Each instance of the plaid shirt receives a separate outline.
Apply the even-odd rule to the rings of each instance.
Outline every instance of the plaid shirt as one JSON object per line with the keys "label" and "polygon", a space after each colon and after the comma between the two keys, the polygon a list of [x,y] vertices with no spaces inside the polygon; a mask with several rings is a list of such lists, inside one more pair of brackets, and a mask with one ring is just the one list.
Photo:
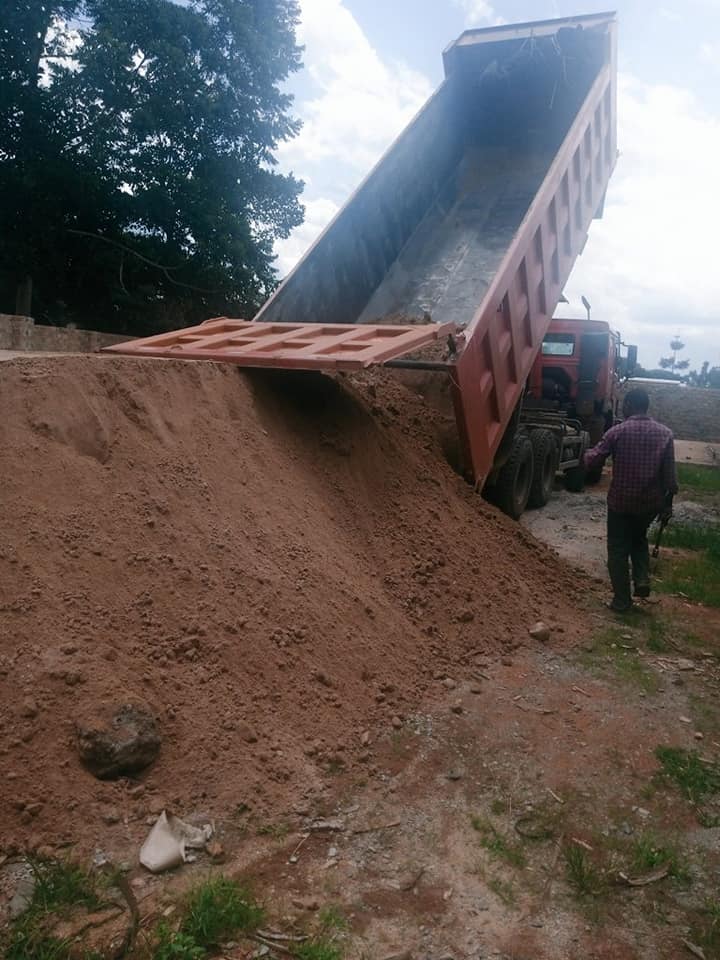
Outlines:
{"label": "plaid shirt", "polygon": [[675,494],[678,489],[675,465],[673,434],[668,428],[645,415],[634,415],[607,431],[599,443],[585,454],[585,466],[590,468],[602,465],[608,456],[613,456],[613,474],[608,496],[608,507],[615,512],[635,514],[660,512],[667,493]]}

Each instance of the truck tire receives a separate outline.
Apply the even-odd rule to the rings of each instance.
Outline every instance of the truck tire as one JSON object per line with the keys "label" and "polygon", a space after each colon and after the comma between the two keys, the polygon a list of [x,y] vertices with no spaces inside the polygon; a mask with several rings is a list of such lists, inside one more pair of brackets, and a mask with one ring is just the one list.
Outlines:
{"label": "truck tire", "polygon": [[[590,447],[595,446],[602,438],[607,428],[606,418],[602,416],[595,416],[590,421],[588,427],[588,431],[590,438]],[[585,485],[593,485],[598,484],[602,476],[603,468],[602,465],[585,471]]]}
{"label": "truck tire", "polygon": [[583,491],[586,481],[586,471],[583,462],[584,453],[590,448],[589,435],[583,432],[583,442],[580,455],[580,462],[578,466],[568,469],[564,474],[565,488],[570,492],[579,493]]}
{"label": "truck tire", "polygon": [[537,508],[544,506],[548,501],[552,493],[557,468],[558,454],[554,435],[550,430],[539,429],[531,432],[530,437],[533,453],[533,473],[528,502],[528,507]]}
{"label": "truck tire", "polygon": [[494,488],[494,500],[501,510],[513,519],[519,519],[527,505],[533,480],[533,447],[528,435],[520,434],[515,437],[510,455],[500,470]]}

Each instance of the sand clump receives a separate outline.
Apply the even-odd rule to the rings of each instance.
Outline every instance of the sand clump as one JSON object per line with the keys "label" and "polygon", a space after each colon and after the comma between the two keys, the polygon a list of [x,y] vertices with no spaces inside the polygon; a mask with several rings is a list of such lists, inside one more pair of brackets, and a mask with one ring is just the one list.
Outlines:
{"label": "sand clump", "polygon": [[[373,742],[422,709],[444,676],[458,676],[476,654],[504,655],[531,640],[527,629],[539,619],[550,625],[555,639],[574,637],[573,578],[556,557],[475,495],[444,461],[431,409],[390,375],[379,371],[355,378],[244,372],[230,366],[94,357],[8,361],[0,379],[3,520],[0,537],[0,804],[5,812],[3,848],[107,845],[113,829],[124,842],[143,836],[148,817],[166,805],[181,814],[199,808],[221,818],[242,804],[267,817],[320,794],[331,771],[360,767],[373,777]],[[152,711],[161,740],[159,756],[146,771],[119,780],[99,781],[81,763],[77,748],[78,720],[135,701]]]}

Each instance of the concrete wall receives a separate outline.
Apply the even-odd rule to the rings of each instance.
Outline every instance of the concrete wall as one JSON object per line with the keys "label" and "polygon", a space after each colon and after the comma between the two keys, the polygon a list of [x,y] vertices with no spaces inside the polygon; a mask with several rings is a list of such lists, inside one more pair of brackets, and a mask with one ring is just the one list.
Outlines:
{"label": "concrete wall", "polygon": [[33,319],[28,317],[0,314],[0,350],[54,352],[96,352],[103,347],[128,340],[128,337],[66,327],[43,326],[35,323]]}
{"label": "concrete wall", "polygon": [[720,391],[680,386],[672,384],[655,384],[630,381],[629,387],[638,386],[646,390],[650,397],[650,415],[671,428],[678,439],[720,443]]}

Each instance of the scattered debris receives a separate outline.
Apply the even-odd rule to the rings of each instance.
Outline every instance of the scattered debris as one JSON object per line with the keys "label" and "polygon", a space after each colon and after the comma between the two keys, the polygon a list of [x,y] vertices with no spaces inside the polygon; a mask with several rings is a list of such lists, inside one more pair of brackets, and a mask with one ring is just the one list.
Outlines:
{"label": "scattered debris", "polygon": [[304,844],[309,839],[310,835],[309,833],[303,835],[298,843],[294,849],[287,862],[291,864],[296,864],[299,860],[299,852]]}
{"label": "scattered debris", "polygon": [[353,830],[353,834],[358,835],[394,828],[400,826],[402,822],[401,819],[387,823]]}
{"label": "scattered debris", "polygon": [[620,871],[619,877],[625,884],[635,887],[641,887],[658,881],[668,876],[670,868],[670,863],[666,863],[661,865],[651,872],[645,875],[638,877],[630,877]]}
{"label": "scattered debris", "polygon": [[140,863],[153,873],[158,873],[178,866],[187,860],[186,849],[203,849],[212,835],[212,828],[209,824],[200,828],[192,826],[164,810],[156,822],[142,846],[140,853]]}
{"label": "scattered debris", "polygon": [[345,827],[344,821],[338,818],[332,819],[320,819],[315,821],[311,824],[309,829],[314,832],[331,831],[343,831]]}
{"label": "scattered debris", "polygon": [[703,950],[699,947],[689,941],[683,938],[681,941],[688,951],[701,960],[706,960],[706,956]]}

